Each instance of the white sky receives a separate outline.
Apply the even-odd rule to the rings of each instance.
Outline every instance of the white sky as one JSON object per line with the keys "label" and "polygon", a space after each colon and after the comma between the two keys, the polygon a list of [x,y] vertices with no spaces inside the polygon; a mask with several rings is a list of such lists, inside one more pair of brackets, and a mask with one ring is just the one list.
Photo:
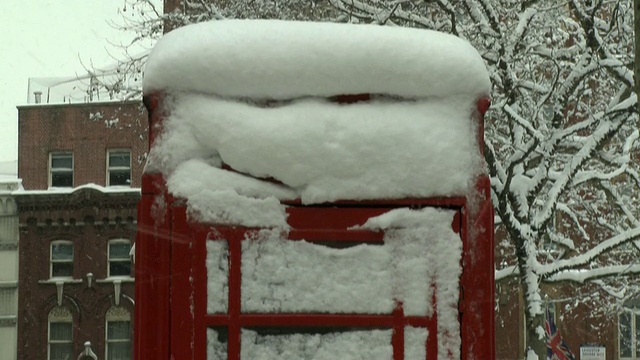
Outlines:
{"label": "white sky", "polygon": [[118,10],[124,6],[124,0],[2,0],[5,16],[0,23],[0,91],[0,162],[17,160],[17,105],[26,104],[28,81],[29,77],[46,77],[71,76],[84,73],[83,63],[88,64],[93,63],[97,68],[114,62],[108,53],[118,54],[118,49],[109,43],[121,43],[130,37],[109,25],[108,21],[120,21]]}

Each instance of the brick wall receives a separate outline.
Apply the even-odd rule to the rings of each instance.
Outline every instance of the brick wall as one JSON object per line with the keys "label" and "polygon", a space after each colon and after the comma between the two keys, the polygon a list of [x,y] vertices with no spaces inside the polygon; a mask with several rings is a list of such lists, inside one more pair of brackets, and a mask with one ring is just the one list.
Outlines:
{"label": "brick wall", "polygon": [[[61,240],[70,241],[73,245],[73,277],[63,285],[61,306],[71,312],[73,321],[73,360],[79,355],[86,341],[90,341],[94,352],[103,360],[105,352],[105,331],[106,313],[110,308],[117,307],[126,309],[130,315],[132,325],[134,314],[134,278],[122,280],[121,295],[117,298],[113,281],[107,278],[107,244],[110,239],[129,239],[133,244],[136,231],[136,206],[140,195],[136,192],[103,193],[93,188],[83,188],[68,194],[22,193],[16,197],[20,220],[18,328],[18,360],[36,360],[47,359],[48,341],[48,316],[51,310],[58,305],[56,280],[50,280],[50,245],[52,241]],[[93,273],[92,284],[88,282],[87,273]]]}
{"label": "brick wall", "polygon": [[148,147],[148,127],[146,111],[140,102],[135,102],[114,102],[102,103],[45,105],[41,104],[18,107],[19,113],[19,144],[18,177],[22,179],[25,190],[36,190],[47,189],[49,184],[49,153],[55,151],[72,151],[74,155],[74,187],[90,183],[106,186],[106,169],[107,149],[131,149],[132,187],[140,187],[140,181]]}

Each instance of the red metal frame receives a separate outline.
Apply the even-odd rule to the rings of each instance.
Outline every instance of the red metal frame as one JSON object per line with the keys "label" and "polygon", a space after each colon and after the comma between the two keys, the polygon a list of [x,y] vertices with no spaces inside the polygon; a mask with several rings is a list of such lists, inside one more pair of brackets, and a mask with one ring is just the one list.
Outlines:
{"label": "red metal frame", "polygon": [[[158,174],[144,174],[138,220],[139,230],[136,245],[136,303],[134,345],[135,359],[206,359],[206,328],[227,328],[228,360],[240,360],[240,332],[243,327],[348,327],[393,329],[392,343],[394,360],[404,359],[404,326],[428,327],[427,356],[430,360],[437,358],[438,343],[432,338],[437,332],[437,317],[405,316],[400,302],[392,314],[258,314],[241,312],[241,245],[246,233],[255,229],[192,223],[188,220],[183,202],[173,198],[167,193],[162,176]],[[297,201],[287,203],[288,221],[292,229],[289,233],[290,240],[323,241],[382,242],[383,233],[360,230],[346,230],[352,225],[395,208],[404,207],[443,207],[456,210],[457,215],[452,225],[463,241],[462,272],[460,284],[459,314],[462,344],[461,359],[494,359],[494,345],[493,210],[490,200],[489,178],[483,176],[478,179],[477,189],[481,198],[477,208],[469,209],[466,197],[394,200],[390,201],[346,201],[314,206],[304,206]],[[207,290],[206,241],[214,232],[228,242],[229,262],[229,277],[228,314],[206,314]],[[164,114],[160,111],[162,93],[145,99],[150,111],[151,145],[159,133]],[[478,116],[473,117],[481,119],[488,106],[488,100],[482,98],[478,103]],[[367,97],[355,95],[337,101],[367,101]]]}

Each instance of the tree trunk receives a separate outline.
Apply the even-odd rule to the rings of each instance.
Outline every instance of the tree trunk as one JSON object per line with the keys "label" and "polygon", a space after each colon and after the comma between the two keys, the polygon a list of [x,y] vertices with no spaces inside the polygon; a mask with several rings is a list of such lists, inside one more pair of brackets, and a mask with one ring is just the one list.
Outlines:
{"label": "tree trunk", "polygon": [[542,315],[538,315],[532,318],[528,311],[529,310],[525,309],[526,327],[526,335],[527,343],[525,349],[525,357],[526,355],[526,351],[529,347],[537,354],[539,359],[543,360],[546,359],[546,342],[544,337],[540,338],[539,331],[538,329],[544,329],[544,318]]}
{"label": "tree trunk", "polygon": [[[640,0],[634,0],[634,37],[635,41],[634,52],[634,72],[635,90],[636,94],[640,100]],[[640,101],[638,101],[637,104],[638,111],[640,114]]]}

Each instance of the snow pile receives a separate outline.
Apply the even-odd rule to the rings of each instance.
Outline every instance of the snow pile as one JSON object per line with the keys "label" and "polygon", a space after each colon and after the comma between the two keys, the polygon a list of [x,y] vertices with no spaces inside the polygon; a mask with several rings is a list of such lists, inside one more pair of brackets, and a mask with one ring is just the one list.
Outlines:
{"label": "snow pile", "polygon": [[143,85],[144,94],[165,90],[208,93],[226,97],[289,99],[304,96],[324,97],[345,94],[371,93],[396,95],[409,98],[436,97],[466,94],[474,96],[488,94],[489,80],[483,60],[469,43],[452,35],[426,30],[386,26],[282,21],[274,20],[225,20],[195,24],[177,29],[160,39],[148,58]]}
{"label": "snow pile", "polygon": [[[458,297],[462,243],[460,238],[451,228],[455,211],[428,208],[415,210],[401,208],[393,210],[369,220],[359,228],[385,231],[384,245],[360,245],[343,249],[335,249],[302,241],[286,241],[286,234],[276,230],[257,230],[252,237],[244,240],[242,246],[242,271],[241,306],[244,313],[338,313],[391,314],[397,301],[401,301],[406,316],[433,316],[434,309],[431,301],[435,287],[437,301],[438,339],[441,358],[459,357],[460,337],[458,318]],[[223,313],[227,311],[228,255],[225,239],[215,239],[207,243],[208,293],[208,313]],[[414,343],[426,340],[426,329],[415,329],[408,338],[412,352],[421,351]]]}
{"label": "snow pile", "polygon": [[[164,173],[170,193],[187,200],[190,216],[198,221],[260,227],[286,227],[286,215],[279,201],[297,199],[307,204],[349,199],[388,199],[461,195],[470,189],[483,166],[477,143],[475,112],[476,100],[489,92],[489,80],[481,58],[468,43],[453,36],[425,30],[344,24],[225,20],[180,28],[164,37],[150,55],[145,76],[145,92],[166,91],[164,129],[151,151],[146,171]],[[360,93],[374,94],[370,101],[351,104],[339,104],[328,101],[327,96]],[[276,183],[260,179],[275,179]]]}
{"label": "snow pile", "polygon": [[301,359],[315,359],[368,360],[392,360],[392,353],[391,340],[392,330],[351,331],[323,334],[261,335],[251,330],[243,330],[241,338],[241,359],[262,360]]}

